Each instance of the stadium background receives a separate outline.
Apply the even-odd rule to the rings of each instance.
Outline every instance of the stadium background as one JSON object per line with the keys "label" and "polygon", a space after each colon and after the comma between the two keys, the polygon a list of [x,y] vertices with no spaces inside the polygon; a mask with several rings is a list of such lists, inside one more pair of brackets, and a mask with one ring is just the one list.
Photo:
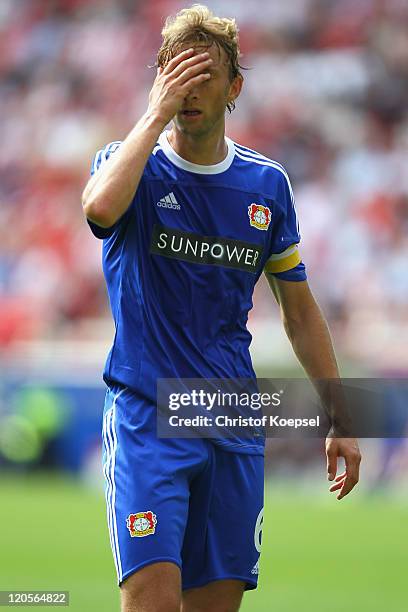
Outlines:
{"label": "stadium background", "polygon": [[[70,589],[72,610],[114,610],[117,598],[101,493],[99,428],[104,390],[99,376],[113,332],[100,265],[100,244],[91,236],[81,213],[80,197],[94,152],[108,141],[123,138],[145,109],[164,16],[186,5],[170,0],[2,0],[0,4],[0,493],[0,589]],[[330,323],[343,372],[350,376],[406,376],[408,367],[408,170],[408,6],[405,0],[344,0],[236,1],[220,0],[207,2],[215,11],[238,19],[246,83],[235,112],[228,119],[228,133],[236,140],[286,165],[294,186],[303,239],[301,249],[312,287]],[[268,450],[267,507],[260,589],[247,597],[243,610],[322,611],[406,609],[408,451],[405,440],[363,440],[363,480],[353,495],[339,504],[327,492],[322,442],[273,441]],[[259,376],[302,376],[281,328],[278,311],[264,282],[258,285],[250,323],[254,336],[252,354]]]}

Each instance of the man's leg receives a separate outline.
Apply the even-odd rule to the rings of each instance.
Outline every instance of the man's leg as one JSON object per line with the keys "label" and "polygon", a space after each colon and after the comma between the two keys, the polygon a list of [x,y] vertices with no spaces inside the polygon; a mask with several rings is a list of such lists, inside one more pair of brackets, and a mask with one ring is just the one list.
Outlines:
{"label": "man's leg", "polygon": [[190,472],[200,471],[207,461],[208,449],[202,440],[158,439],[156,435],[156,408],[147,404],[131,390],[115,386],[108,393],[104,412],[103,435],[108,529],[119,584],[122,594],[123,610],[143,612],[180,612],[181,600],[181,583],[180,572],[182,565],[181,553],[189,506],[189,484]]}
{"label": "man's leg", "polygon": [[179,567],[173,563],[162,562],[149,565],[138,571],[133,574],[122,583],[121,590],[121,608],[122,612],[180,612],[181,598],[181,579]]}
{"label": "man's leg", "polygon": [[235,580],[220,580],[211,583],[203,587],[190,589],[183,592],[181,612],[238,612],[243,596],[245,584],[243,581]]}
{"label": "man's leg", "polygon": [[249,590],[256,588],[258,576],[261,544],[263,495],[264,457],[260,455],[249,455],[227,452],[208,441],[211,460],[203,471],[191,482],[190,493],[189,514],[184,537],[182,553],[182,566],[183,612],[207,610],[211,612],[235,611],[239,609],[244,588]]}

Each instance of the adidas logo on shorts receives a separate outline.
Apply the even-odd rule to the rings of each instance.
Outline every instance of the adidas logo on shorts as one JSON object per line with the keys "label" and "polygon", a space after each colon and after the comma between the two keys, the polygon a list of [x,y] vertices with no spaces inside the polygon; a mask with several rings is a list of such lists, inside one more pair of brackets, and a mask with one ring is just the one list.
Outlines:
{"label": "adidas logo on shorts", "polygon": [[259,573],[259,560],[254,566],[251,571],[251,574],[256,575],[260,574]]}
{"label": "adidas logo on shorts", "polygon": [[182,209],[181,208],[176,199],[173,192],[170,193],[162,198],[157,202],[157,206],[160,207],[178,210]]}

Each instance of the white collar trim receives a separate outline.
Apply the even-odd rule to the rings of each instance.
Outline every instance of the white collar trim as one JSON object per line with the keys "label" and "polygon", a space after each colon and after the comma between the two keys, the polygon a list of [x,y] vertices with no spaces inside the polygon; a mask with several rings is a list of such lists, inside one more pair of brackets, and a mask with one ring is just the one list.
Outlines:
{"label": "white collar trim", "polygon": [[233,141],[227,137],[225,137],[228,149],[227,155],[223,161],[213,165],[201,165],[190,162],[184,159],[177,154],[169,143],[167,135],[167,130],[161,133],[158,141],[165,155],[173,164],[182,169],[191,172],[199,174],[217,174],[228,170],[232,163],[235,155],[235,149]]}

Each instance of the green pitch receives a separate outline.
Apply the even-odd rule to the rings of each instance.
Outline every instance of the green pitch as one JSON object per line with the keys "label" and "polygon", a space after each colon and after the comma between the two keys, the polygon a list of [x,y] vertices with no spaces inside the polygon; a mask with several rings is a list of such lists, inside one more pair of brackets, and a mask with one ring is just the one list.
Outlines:
{"label": "green pitch", "polygon": [[[369,497],[356,493],[354,497],[338,503],[320,490],[314,493],[296,492],[296,481],[289,486],[270,482],[267,498],[260,586],[257,591],[246,594],[242,612],[310,612],[381,612],[385,611],[402,612],[407,609],[408,520],[408,504],[393,502],[391,498]],[[69,590],[71,595],[70,611],[75,612],[118,612],[118,595],[105,522],[104,502],[102,496],[72,481],[42,476],[38,477],[0,479],[0,590]]]}

